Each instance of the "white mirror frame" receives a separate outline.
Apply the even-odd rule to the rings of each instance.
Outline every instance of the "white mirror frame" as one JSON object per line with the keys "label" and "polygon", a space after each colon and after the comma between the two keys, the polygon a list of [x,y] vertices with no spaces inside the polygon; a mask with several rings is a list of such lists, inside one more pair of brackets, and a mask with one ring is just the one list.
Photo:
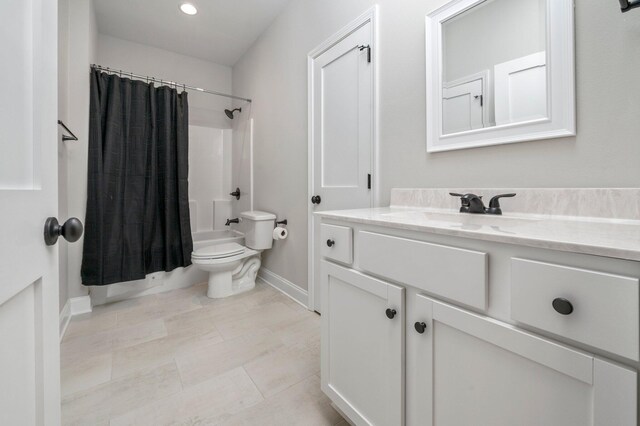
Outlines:
{"label": "white mirror frame", "polygon": [[572,136],[576,135],[575,100],[575,88],[574,7],[573,0],[547,0],[546,58],[547,62],[547,105],[548,117],[544,118],[444,135],[442,133],[443,65],[442,28],[445,21],[487,0],[453,0],[426,16],[426,47],[427,151],[430,153],[537,140]]}

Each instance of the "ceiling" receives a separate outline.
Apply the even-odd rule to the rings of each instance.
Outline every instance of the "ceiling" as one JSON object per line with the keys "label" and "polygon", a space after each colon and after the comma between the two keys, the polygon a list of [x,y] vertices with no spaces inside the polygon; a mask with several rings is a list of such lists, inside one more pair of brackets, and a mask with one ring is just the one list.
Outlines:
{"label": "ceiling", "polygon": [[[135,42],[160,48],[229,66],[234,65],[279,14],[289,0],[95,0],[95,5],[99,32],[105,34]],[[178,7],[184,2],[194,4],[198,9],[198,14],[191,16],[182,13]]]}

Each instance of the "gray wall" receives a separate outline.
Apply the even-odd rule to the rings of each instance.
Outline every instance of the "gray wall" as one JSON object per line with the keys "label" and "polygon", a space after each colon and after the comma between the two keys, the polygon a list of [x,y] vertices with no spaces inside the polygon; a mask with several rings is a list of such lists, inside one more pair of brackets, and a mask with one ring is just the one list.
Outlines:
{"label": "gray wall", "polygon": [[[83,220],[86,200],[88,136],[89,112],[89,76],[88,67],[95,59],[97,36],[97,28],[92,0],[60,0],[59,31],[59,116],[80,139],[59,144],[59,219],[63,221],[72,215]],[[82,240],[74,244],[60,243],[60,308],[62,309],[68,298],[79,297],[87,294],[87,290],[81,286],[79,273],[82,254]]]}
{"label": "gray wall", "polygon": [[427,154],[425,148],[425,15],[443,4],[445,0],[293,0],[273,24],[233,68],[233,88],[235,94],[253,98],[255,174],[255,208],[274,212],[289,219],[290,238],[265,254],[265,267],[304,289],[307,284],[307,53],[373,4],[380,5],[380,49],[376,54],[380,61],[380,192],[382,204],[388,204],[390,188],[396,187],[638,187],[640,181],[640,79],[634,78],[640,69],[640,20],[637,13],[621,14],[616,1],[576,0],[578,137],[567,138],[432,154]]}
{"label": "gray wall", "polygon": [[[68,124],[68,54],[69,32],[69,0],[59,0],[58,6],[58,118]],[[58,152],[58,218],[63,220],[68,216],[67,201],[67,187],[66,183],[67,175],[67,165],[66,144],[70,142],[63,142],[61,137],[63,130],[59,127]],[[59,256],[59,308],[61,312],[68,299],[68,278],[67,274],[68,248],[66,243],[58,244]]]}
{"label": "gray wall", "polygon": [[[120,69],[143,75],[148,75],[227,93],[231,91],[231,68],[207,61],[106,35],[99,33],[98,42],[98,63],[109,68]],[[229,107],[231,103],[229,99],[189,90],[189,123],[192,125],[217,128],[231,128],[231,121],[224,115],[224,109]]]}

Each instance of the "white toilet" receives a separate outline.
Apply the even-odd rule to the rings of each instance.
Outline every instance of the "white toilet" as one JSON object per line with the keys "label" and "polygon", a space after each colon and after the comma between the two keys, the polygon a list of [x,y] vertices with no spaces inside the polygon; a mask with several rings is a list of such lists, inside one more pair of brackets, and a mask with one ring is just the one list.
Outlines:
{"label": "white toilet", "polygon": [[205,247],[192,253],[192,262],[196,267],[209,273],[207,297],[212,298],[223,298],[253,289],[255,285],[255,279],[261,264],[261,251],[272,248],[273,240],[273,232],[276,216],[270,213],[259,211],[250,211],[241,213],[245,237],[245,246],[235,243],[222,244]]}

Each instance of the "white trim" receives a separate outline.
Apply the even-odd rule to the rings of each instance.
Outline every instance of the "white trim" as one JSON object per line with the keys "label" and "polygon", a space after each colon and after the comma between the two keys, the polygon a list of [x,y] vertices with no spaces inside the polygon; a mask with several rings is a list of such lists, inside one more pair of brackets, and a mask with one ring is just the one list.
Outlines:
{"label": "white trim", "polygon": [[89,295],[78,297],[69,299],[70,311],[70,315],[73,316],[92,312],[92,308],[91,299]]}
{"label": "white trim", "polygon": [[442,48],[442,23],[486,0],[453,0],[426,16],[426,47],[427,137],[426,148],[429,153],[554,138],[572,136],[576,135],[575,90],[575,48],[573,0],[555,0],[547,3],[547,31],[546,35],[547,69],[547,88],[548,118],[479,129],[442,136],[442,77],[443,69]]}
{"label": "white trim", "polygon": [[60,342],[63,338],[71,318],[70,301],[68,298],[59,314],[59,318],[60,326],[59,324]]}
{"label": "white trim", "polygon": [[258,279],[276,289],[290,298],[304,307],[310,309],[308,302],[308,292],[302,289],[298,286],[282,277],[264,268],[260,268],[258,275]]}
{"label": "white trim", "polygon": [[308,53],[307,63],[308,68],[308,201],[308,306],[312,311],[315,307],[314,296],[314,243],[313,220],[314,209],[309,200],[314,194],[314,93],[314,80],[313,76],[314,62],[319,56],[367,23],[371,23],[372,29],[371,45],[373,73],[373,113],[372,134],[373,144],[371,148],[372,158],[371,164],[372,182],[371,201],[372,207],[379,207],[380,197],[379,157],[378,153],[379,141],[379,68],[380,59],[379,38],[379,20],[378,6],[374,5]]}

